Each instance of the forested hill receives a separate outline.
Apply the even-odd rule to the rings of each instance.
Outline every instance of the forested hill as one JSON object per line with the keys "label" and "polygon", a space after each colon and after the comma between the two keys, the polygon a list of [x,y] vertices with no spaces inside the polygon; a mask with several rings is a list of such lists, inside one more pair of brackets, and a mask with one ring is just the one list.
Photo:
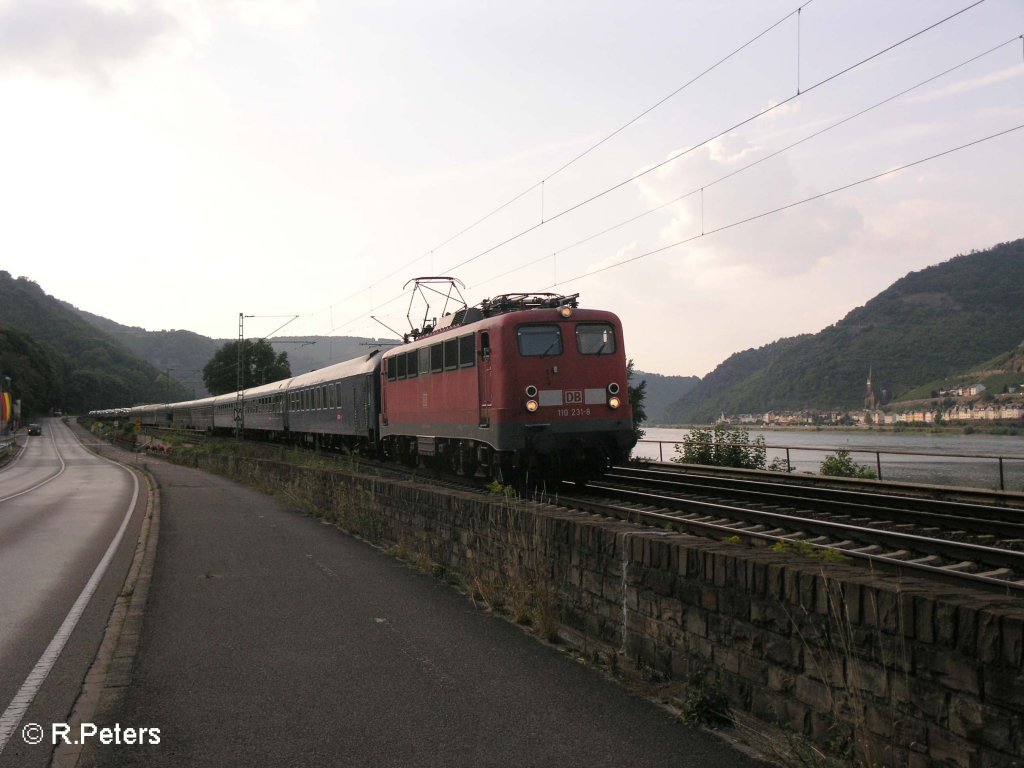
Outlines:
{"label": "forested hill", "polygon": [[[77,309],[69,305],[65,305],[92,325],[111,335],[138,356],[161,370],[168,371],[171,378],[180,382],[199,398],[208,395],[202,380],[201,370],[213,356],[230,339],[214,339],[185,330],[148,331],[142,328],[122,325],[112,320]],[[364,337],[288,337],[289,341],[283,343],[279,338],[271,339],[275,352],[286,352],[292,373],[297,375],[341,361],[365,355],[371,347],[390,343]]]}
{"label": "forested hill", "polygon": [[867,374],[871,369],[877,389],[885,388],[894,398],[922,384],[968,369],[1017,346],[1024,337],[1024,239],[957,257],[906,276],[838,322],[820,332],[785,339],[732,355],[667,410],[667,420],[676,423],[705,423],[724,413],[757,413],[808,408],[854,408],[863,404]]}
{"label": "forested hill", "polygon": [[644,409],[647,417],[646,422],[653,425],[667,423],[667,409],[675,402],[699,383],[700,379],[695,376],[674,376],[634,371],[630,382],[630,386],[637,386],[642,382],[646,382],[645,387]]}
{"label": "forested hill", "polygon": [[187,330],[171,330],[151,331],[138,327],[125,326],[107,318],[78,309],[69,304],[64,305],[91,325],[107,334],[130,350],[134,355],[149,363],[175,381],[183,385],[189,396],[203,397],[208,394],[202,382],[201,370],[224,343]]}
{"label": "forested hill", "polygon": [[0,271],[0,324],[6,332],[0,348],[0,367],[5,375],[11,377],[14,392],[33,413],[43,413],[52,408],[81,412],[97,408],[186,397],[186,390],[175,383],[169,384],[165,375],[151,365],[141,360],[110,336],[86,322],[69,306],[47,294],[34,282],[25,278],[14,279],[5,271]]}

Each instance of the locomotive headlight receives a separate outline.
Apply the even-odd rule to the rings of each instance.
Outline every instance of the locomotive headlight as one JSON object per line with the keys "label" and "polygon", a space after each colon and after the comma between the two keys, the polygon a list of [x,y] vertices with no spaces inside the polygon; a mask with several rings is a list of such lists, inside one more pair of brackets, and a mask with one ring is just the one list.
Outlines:
{"label": "locomotive headlight", "polygon": [[619,384],[613,382],[608,385],[607,389],[610,395],[617,395],[620,390]]}
{"label": "locomotive headlight", "polygon": [[573,311],[571,306],[567,305],[563,305],[560,309],[560,316],[567,319],[572,316]]}
{"label": "locomotive headlight", "polygon": [[537,400],[531,399],[527,401],[526,406],[527,411],[532,413],[537,411],[539,407],[539,404]]}
{"label": "locomotive headlight", "polygon": [[619,397],[613,396],[608,399],[608,404],[611,409],[615,409],[619,408],[621,403]]}
{"label": "locomotive headlight", "polygon": [[533,399],[537,397],[538,393],[537,387],[533,385],[530,385],[525,388],[525,393],[528,398]]}

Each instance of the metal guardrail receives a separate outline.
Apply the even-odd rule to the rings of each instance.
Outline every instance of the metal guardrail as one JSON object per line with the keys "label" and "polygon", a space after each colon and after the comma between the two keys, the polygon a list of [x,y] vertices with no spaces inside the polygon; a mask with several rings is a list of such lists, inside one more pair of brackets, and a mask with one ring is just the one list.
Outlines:
{"label": "metal guardrail", "polygon": [[[976,460],[998,462],[999,490],[1006,491],[1006,475],[1005,466],[1007,462],[1024,462],[1024,456],[983,454],[960,454],[869,448],[843,447],[819,447],[763,444],[758,446],[751,442],[716,442],[708,445],[726,447],[763,448],[770,451],[784,451],[787,471],[793,471],[792,451],[832,454],[843,451],[852,456],[856,454],[865,454],[873,456],[878,481],[884,479],[882,471],[882,456],[908,456],[955,460]],[[673,452],[681,456],[682,440],[668,441],[641,439],[638,443],[658,444],[658,461],[666,462],[664,446],[669,445],[673,447]]]}

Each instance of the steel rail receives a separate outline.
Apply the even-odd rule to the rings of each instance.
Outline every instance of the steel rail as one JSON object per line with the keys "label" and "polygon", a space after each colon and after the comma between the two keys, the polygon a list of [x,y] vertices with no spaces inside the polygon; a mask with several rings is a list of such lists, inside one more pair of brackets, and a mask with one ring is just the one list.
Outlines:
{"label": "steel rail", "polygon": [[[849,514],[875,519],[881,522],[893,521],[918,525],[937,525],[949,530],[1011,538],[1024,538],[1024,510],[1010,508],[879,494],[828,489],[820,489],[820,496],[814,493],[815,489],[801,488],[804,493],[791,493],[795,486],[739,480],[734,483],[716,477],[709,484],[686,476],[678,478],[648,477],[644,470],[624,472],[612,469],[604,478],[631,481],[638,480],[644,484],[669,489],[696,490],[715,496],[747,497],[767,502],[803,507],[826,514]],[[907,503],[907,506],[879,506],[875,501]],[[926,507],[938,508],[945,511],[932,511]]]}
{"label": "steel rail", "polygon": [[[952,569],[948,566],[933,565],[925,561],[938,552],[959,562],[952,565],[961,566],[969,559],[984,555],[987,560],[983,565],[1016,570],[1018,575],[1024,567],[1024,553],[904,534],[886,532],[851,525],[824,523],[816,520],[707,502],[692,501],[609,488],[608,490],[649,502],[656,501],[682,503],[718,513],[719,520],[696,519],[673,514],[610,504],[606,501],[559,496],[557,504],[584,509],[608,511],[619,517],[653,521],[661,525],[668,523],[689,529],[724,536],[739,536],[773,542],[800,542],[817,550],[837,552],[854,559],[946,578],[959,583],[968,582],[998,587],[1009,592],[1024,594],[1024,581],[988,575],[991,571],[976,573]],[[895,557],[895,553],[882,554],[865,551],[873,546],[898,547],[910,544],[922,545],[921,557]],[[860,538],[860,542],[841,541],[830,543],[820,543],[803,539],[801,535],[809,532],[829,537],[839,534]],[[785,527],[799,529],[781,533],[778,525],[768,532],[741,527],[746,524],[760,525],[767,523],[786,523]],[[849,546],[865,542],[867,546]]]}
{"label": "steel rail", "polygon": [[[937,508],[963,509],[977,514],[1006,513],[1017,513],[1024,521],[1024,507],[1005,506],[901,494],[884,491],[871,491],[825,487],[819,484],[835,478],[812,476],[807,478],[780,474],[778,480],[761,479],[755,480],[745,477],[730,477],[721,475],[703,474],[680,470],[662,469],[645,469],[634,467],[617,466],[611,471],[623,477],[654,475],[662,479],[672,478],[672,482],[696,481],[706,484],[719,483],[731,488],[739,486],[754,488],[766,488],[777,489],[781,484],[794,494],[816,499],[828,496],[859,500],[882,501],[901,505]],[[991,497],[998,492],[959,488],[954,492],[963,495]],[[924,492],[948,494],[954,491],[944,488],[930,486],[920,489]],[[1024,504],[1024,494],[1016,494],[1007,498]],[[810,480],[810,484],[786,482],[791,479]]]}
{"label": "steel rail", "polygon": [[927,547],[927,554],[942,554],[952,558],[969,559],[992,558],[983,562],[1001,567],[1024,569],[1024,552],[893,531],[886,531],[874,528],[833,521],[823,521],[819,519],[717,503],[685,499],[639,491],[626,490],[595,484],[593,488],[599,488],[657,504],[670,503],[707,510],[719,511],[730,515],[749,516],[751,522],[772,521],[777,527],[782,523],[789,525],[796,523],[802,530],[826,536],[836,533],[883,546],[900,546],[919,545]]}

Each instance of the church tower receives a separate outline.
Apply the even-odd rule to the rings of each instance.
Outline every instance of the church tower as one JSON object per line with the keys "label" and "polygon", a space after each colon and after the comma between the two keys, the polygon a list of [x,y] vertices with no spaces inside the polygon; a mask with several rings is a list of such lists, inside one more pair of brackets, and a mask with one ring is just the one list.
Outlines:
{"label": "church tower", "polygon": [[866,384],[865,400],[864,404],[865,410],[873,411],[877,409],[878,405],[878,401],[873,382],[873,370],[870,366]]}

